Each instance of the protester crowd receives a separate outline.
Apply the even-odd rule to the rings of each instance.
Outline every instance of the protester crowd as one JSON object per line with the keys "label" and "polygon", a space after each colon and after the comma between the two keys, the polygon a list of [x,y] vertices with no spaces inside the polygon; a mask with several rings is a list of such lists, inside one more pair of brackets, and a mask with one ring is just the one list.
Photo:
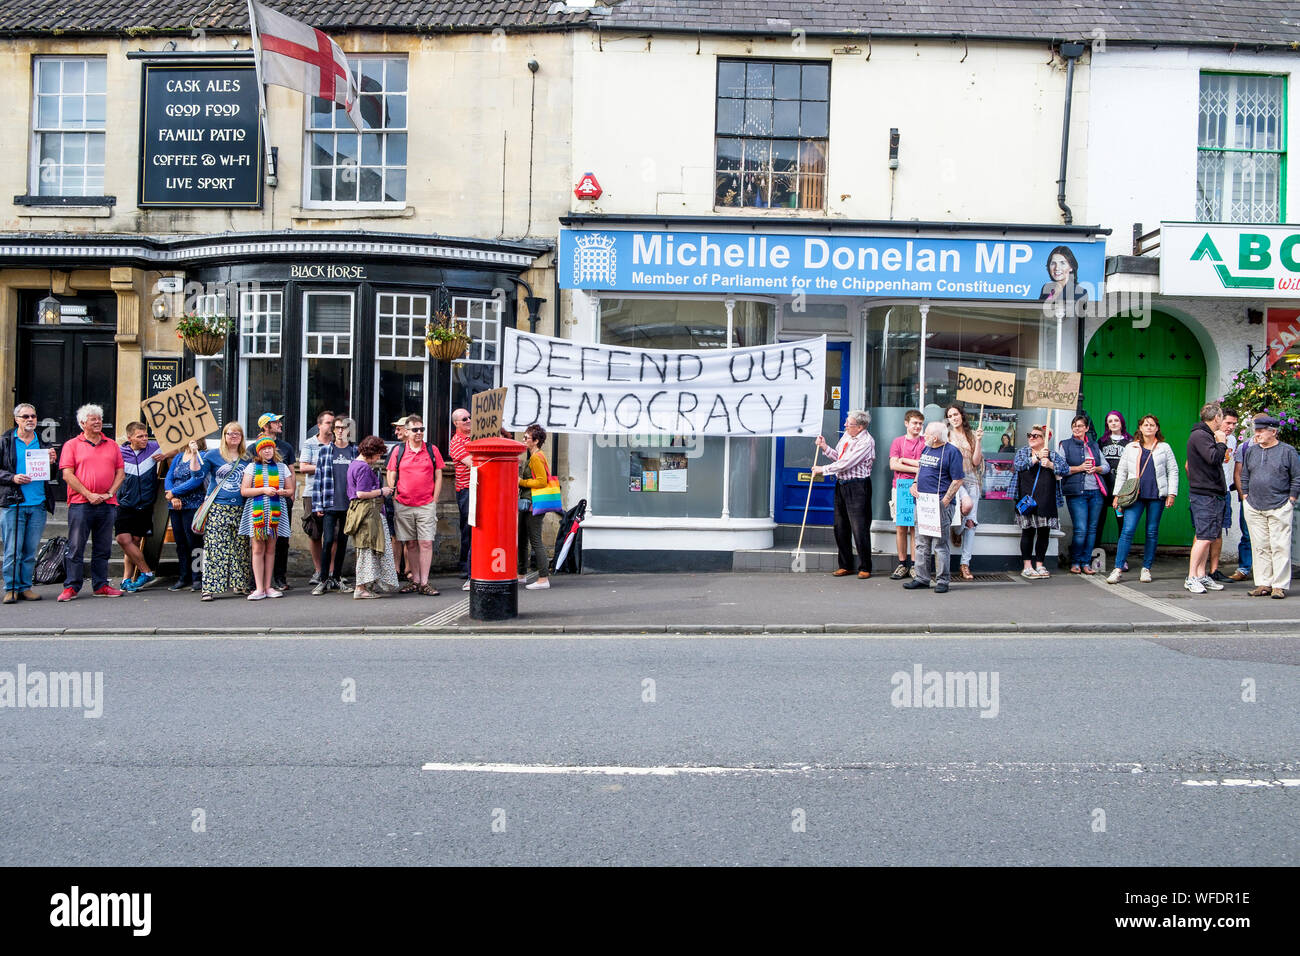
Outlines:
{"label": "protester crowd", "polygon": [[[260,415],[257,435],[246,435],[240,422],[226,422],[217,438],[164,454],[141,421],[127,424],[121,444],[103,433],[103,407],[87,404],[76,412],[80,432],[55,451],[36,434],[37,411],[25,402],[14,409],[15,426],[0,437],[0,524],[6,604],[42,600],[34,589],[36,560],[48,516],[54,513],[54,478],[64,479],[67,497],[67,544],[63,554],[64,586],[57,601],[76,600],[85,581],[85,548],[91,544],[91,593],[112,598],[153,587],[159,576],[145,555],[155,531],[155,505],[163,494],[180,572],[167,590],[197,592],[204,603],[231,594],[253,601],[280,598],[289,590],[288,564],[295,500],[301,492],[299,525],[309,541],[314,572],[308,583],[313,597],[337,591],[364,600],[395,592],[439,596],[431,580],[445,459],[441,450],[427,441],[424,421],[413,413],[393,422],[395,444],[373,434],[357,440],[354,421],[327,409],[318,413],[315,429],[298,450],[282,438],[283,417],[273,412]],[[549,589],[552,566],[542,539],[544,513],[532,513],[533,491],[546,492],[553,481],[544,453],[545,431],[535,424],[526,433],[519,479],[519,583],[526,583],[530,557],[539,575],[529,589]],[[469,475],[470,412],[456,408],[448,457],[454,463],[458,522],[458,568],[464,590],[470,590]],[[108,573],[114,539],[124,555],[124,576],[115,586]],[[353,580],[346,577],[349,554],[353,554]]]}

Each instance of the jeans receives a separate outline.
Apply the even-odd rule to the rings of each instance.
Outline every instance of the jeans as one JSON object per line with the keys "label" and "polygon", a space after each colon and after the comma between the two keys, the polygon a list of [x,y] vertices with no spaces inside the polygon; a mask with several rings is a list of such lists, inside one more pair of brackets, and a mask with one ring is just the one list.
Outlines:
{"label": "jeans", "polygon": [[460,535],[459,566],[461,575],[468,575],[470,567],[470,528],[468,522],[469,489],[461,489],[456,491],[456,498],[459,514],[459,531]]}
{"label": "jeans", "polygon": [[1099,490],[1093,490],[1082,494],[1066,496],[1066,502],[1070,512],[1073,526],[1073,534],[1071,552],[1071,565],[1090,565],[1093,548],[1097,539],[1101,513],[1105,506],[1105,500]]}
{"label": "jeans", "polygon": [[1122,568],[1127,559],[1140,520],[1145,510],[1146,516],[1146,535],[1144,547],[1143,567],[1149,569],[1154,562],[1158,540],[1158,526],[1165,507],[1165,498],[1158,499],[1139,499],[1123,510],[1123,522],[1116,553],[1115,568]]}
{"label": "jeans", "polygon": [[1253,556],[1250,533],[1246,520],[1246,511],[1244,503],[1239,503],[1239,526],[1241,533],[1238,549],[1238,568],[1247,573],[1251,572],[1253,565]]}
{"label": "jeans", "polygon": [[39,548],[47,517],[44,505],[19,505],[5,508],[0,513],[0,543],[4,547],[3,572],[6,591],[26,591],[32,588],[36,553]]}
{"label": "jeans", "polygon": [[[855,479],[837,479],[834,494],[834,534],[838,550],[839,567],[846,570],[871,571],[871,544],[869,535],[872,492],[869,478]],[[854,555],[855,542],[858,550],[858,561],[855,568]]]}
{"label": "jeans", "polygon": [[179,561],[179,581],[183,584],[190,585],[201,581],[201,565],[196,566],[196,562],[199,558],[203,545],[202,535],[195,534],[192,529],[192,522],[198,508],[169,509],[169,517]]}
{"label": "jeans", "polygon": [[68,542],[65,563],[66,576],[65,587],[75,592],[79,591],[84,581],[84,552],[87,539],[93,539],[91,565],[92,587],[95,591],[109,583],[108,565],[113,541],[113,529],[118,506],[104,503],[96,505],[77,503],[68,505]]}
{"label": "jeans", "polygon": [[[322,579],[331,577],[335,579],[342,577],[345,563],[348,539],[344,531],[347,515],[347,511],[334,511],[326,510],[323,519],[321,574]],[[331,571],[331,549],[333,549],[333,563]]]}

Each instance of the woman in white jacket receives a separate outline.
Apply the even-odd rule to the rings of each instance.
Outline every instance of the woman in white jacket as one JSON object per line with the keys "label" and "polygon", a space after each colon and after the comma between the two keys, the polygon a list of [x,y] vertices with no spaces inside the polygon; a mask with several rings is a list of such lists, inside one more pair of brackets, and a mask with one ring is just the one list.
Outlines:
{"label": "woman in white jacket", "polygon": [[1116,473],[1115,486],[1117,493],[1129,478],[1137,478],[1138,498],[1126,508],[1120,509],[1117,496],[1111,503],[1122,516],[1122,527],[1118,542],[1114,568],[1107,579],[1108,583],[1118,583],[1139,523],[1145,512],[1146,528],[1143,563],[1140,578],[1141,583],[1149,583],[1157,546],[1159,522],[1165,508],[1172,506],[1178,493],[1179,467],[1173,451],[1161,432],[1158,420],[1154,415],[1146,415],[1139,421],[1137,438],[1125,447]]}

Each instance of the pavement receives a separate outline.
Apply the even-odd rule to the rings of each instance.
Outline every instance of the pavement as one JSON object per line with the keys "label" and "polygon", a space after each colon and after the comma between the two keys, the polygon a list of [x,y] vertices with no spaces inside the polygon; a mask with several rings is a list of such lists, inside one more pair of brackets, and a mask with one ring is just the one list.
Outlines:
{"label": "pavement", "polygon": [[518,591],[519,617],[492,623],[469,618],[469,597],[456,577],[435,577],[440,596],[395,595],[372,601],[355,601],[345,594],[311,595],[303,579],[283,599],[253,603],[233,596],[201,604],[196,593],[166,591],[167,579],[145,591],[117,599],[93,598],[87,584],[75,602],[55,603],[61,585],[39,588],[43,602],[0,606],[0,636],[68,636],[251,634],[351,635],[632,634],[878,634],[955,636],[967,634],[1300,632],[1300,592],[1286,600],[1247,597],[1253,583],[1226,584],[1224,590],[1196,596],[1183,589],[1187,559],[1173,556],[1157,560],[1151,584],[1141,585],[1134,571],[1119,585],[1107,585],[1101,575],[1087,577],[1054,570],[1051,579],[1026,581],[1015,572],[980,574],[975,582],[954,581],[947,595],[909,589],[881,574],[868,580],[817,573],[556,574],[548,591]]}

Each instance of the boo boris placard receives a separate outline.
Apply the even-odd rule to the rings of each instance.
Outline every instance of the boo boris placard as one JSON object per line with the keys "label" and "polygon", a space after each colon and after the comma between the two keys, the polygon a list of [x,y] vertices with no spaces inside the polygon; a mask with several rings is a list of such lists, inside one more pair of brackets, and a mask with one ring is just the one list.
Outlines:
{"label": "boo boris placard", "polygon": [[542,336],[506,328],[503,382],[509,389],[505,407],[505,427],[518,431],[537,421],[549,431],[600,434],[737,436],[816,435],[821,427],[826,352],[825,337],[746,348],[675,350],[624,348]]}
{"label": "boo boris placard", "polygon": [[192,378],[168,390],[147,398],[142,403],[142,417],[158,442],[162,452],[170,452],[184,447],[192,440],[202,439],[217,428],[217,421],[197,380]]}

